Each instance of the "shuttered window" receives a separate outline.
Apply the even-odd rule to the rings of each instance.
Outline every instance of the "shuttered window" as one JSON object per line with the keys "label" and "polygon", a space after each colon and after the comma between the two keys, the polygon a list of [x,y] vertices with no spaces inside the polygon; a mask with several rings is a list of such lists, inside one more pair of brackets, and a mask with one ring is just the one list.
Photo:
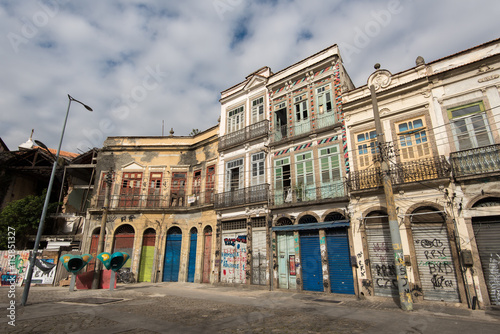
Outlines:
{"label": "shuttered window", "polygon": [[377,131],[373,130],[362,133],[356,134],[356,145],[358,165],[358,170],[366,169],[372,166],[373,164],[374,155],[378,152],[375,146],[376,142],[376,132]]}
{"label": "shuttered window", "polygon": [[399,137],[399,145],[402,161],[408,161],[431,156],[430,146],[427,135],[425,120],[422,118],[417,118],[415,119],[409,120],[396,124],[398,139]]}
{"label": "shuttered window", "polygon": [[455,108],[448,109],[448,113],[452,127],[454,139],[458,150],[464,150],[486,146],[493,144],[493,140],[483,102],[477,102]]}

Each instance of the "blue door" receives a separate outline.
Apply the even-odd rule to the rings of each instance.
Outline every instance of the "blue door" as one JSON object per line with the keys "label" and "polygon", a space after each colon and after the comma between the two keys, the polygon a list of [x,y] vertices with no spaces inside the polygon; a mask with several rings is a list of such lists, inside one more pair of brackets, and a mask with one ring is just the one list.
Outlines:
{"label": "blue door", "polygon": [[322,272],[321,257],[319,237],[318,231],[309,232],[300,232],[300,244],[301,264],[302,270],[303,290],[314,291],[324,291],[322,279]]}
{"label": "blue door", "polygon": [[353,294],[356,293],[354,292],[353,271],[350,262],[350,257],[347,230],[343,228],[339,228],[335,229],[327,230],[326,236],[329,270],[329,274],[331,289],[331,293]]}
{"label": "blue door", "polygon": [[196,257],[197,243],[197,233],[192,233],[190,239],[190,251],[189,255],[188,272],[188,277],[187,281],[190,282],[194,282],[195,270]]}
{"label": "blue door", "polygon": [[174,228],[167,234],[167,239],[166,246],[164,263],[163,280],[165,282],[176,282],[178,281],[180,261],[182,234],[181,230],[179,228],[178,230]]}

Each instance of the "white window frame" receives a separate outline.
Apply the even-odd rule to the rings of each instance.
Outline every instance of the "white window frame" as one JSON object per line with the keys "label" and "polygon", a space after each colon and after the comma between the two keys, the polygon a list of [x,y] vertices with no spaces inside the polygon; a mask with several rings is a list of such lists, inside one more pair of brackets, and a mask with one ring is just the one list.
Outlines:
{"label": "white window frame", "polygon": [[[239,189],[243,189],[244,187],[244,160],[243,158],[239,158],[228,162],[226,164],[226,175],[225,190],[228,191],[233,191]],[[232,171],[235,169],[239,169],[238,174],[238,184],[235,184],[233,179],[232,181]]]}
{"label": "white window frame", "polygon": [[[318,117],[320,117],[324,115],[329,114],[335,110],[335,108],[332,90],[331,88],[331,84],[328,84],[323,86],[316,88],[316,95],[317,107]],[[330,104],[330,108],[328,108],[328,103]],[[329,97],[329,102],[328,99],[328,95]]]}
{"label": "white window frame", "polygon": [[309,117],[309,113],[307,99],[307,94],[303,94],[294,98],[294,104],[295,120],[297,123],[304,122],[308,121]]}
{"label": "white window frame", "polygon": [[231,133],[239,130],[244,128],[245,124],[245,119],[244,115],[245,113],[245,109],[244,105],[242,105],[235,108],[229,110],[227,114],[227,133]]}
{"label": "white window frame", "polygon": [[[485,110],[483,101],[476,102],[456,107],[447,109],[449,117],[455,144],[458,151],[476,148],[494,144],[494,141],[491,132],[486,111]],[[472,108],[477,106],[478,107],[477,111],[470,110],[470,112],[454,116],[453,114],[460,110],[464,111],[468,108]],[[482,139],[483,143],[478,140],[478,135],[487,136]],[[464,140],[469,140],[469,145],[465,144]],[[483,125],[478,130],[477,125]],[[465,131],[459,131],[462,127]],[[460,125],[457,123],[463,123]]]}
{"label": "white window frame", "polygon": [[265,110],[264,105],[265,107],[265,102],[264,95],[260,97],[255,99],[251,101],[252,110],[251,108],[252,116],[252,122],[253,124],[265,120]]}
{"label": "white window frame", "polygon": [[265,152],[261,152],[253,154],[252,153],[251,160],[251,185],[253,186],[263,184],[265,183],[265,160],[266,156]]}

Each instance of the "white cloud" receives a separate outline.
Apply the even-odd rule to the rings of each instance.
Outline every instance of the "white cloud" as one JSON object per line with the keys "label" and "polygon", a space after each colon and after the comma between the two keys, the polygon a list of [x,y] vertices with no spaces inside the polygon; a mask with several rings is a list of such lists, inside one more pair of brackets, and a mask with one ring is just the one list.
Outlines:
{"label": "white cloud", "polygon": [[[173,127],[176,135],[188,135],[193,128],[204,129],[216,125],[220,110],[218,101],[221,91],[243,80],[246,75],[263,66],[269,66],[276,72],[333,44],[339,44],[348,71],[356,85],[364,85],[376,62],[395,73],[413,66],[416,57],[420,55],[430,61],[499,37],[500,23],[496,17],[499,8],[495,0],[487,0],[475,2],[390,0],[378,1],[302,1],[294,0],[256,1],[245,0],[131,1],[95,1],[76,2],[67,0],[13,1],[0,0],[0,30],[3,36],[0,40],[0,106],[2,113],[0,136],[12,150],[26,140],[33,127],[37,138],[52,147],[57,147],[69,94],[92,107],[94,112],[90,113],[76,103],[72,105],[62,149],[73,151],[101,145],[106,136],[161,135],[161,124],[164,119],[166,133]],[[363,42],[363,34],[368,36]]]}

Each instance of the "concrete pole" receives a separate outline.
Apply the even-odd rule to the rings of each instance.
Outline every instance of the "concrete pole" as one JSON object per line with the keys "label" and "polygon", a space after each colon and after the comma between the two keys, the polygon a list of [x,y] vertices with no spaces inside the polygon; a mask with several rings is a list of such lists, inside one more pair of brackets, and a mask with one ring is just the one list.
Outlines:
{"label": "concrete pole", "polygon": [[[107,187],[105,194],[103,209],[103,213],[101,223],[99,239],[98,243],[97,254],[101,254],[104,250],[105,232],[107,218],[110,199],[112,179],[112,175],[113,171],[111,169],[107,174],[105,180]],[[99,284],[101,276],[102,270],[102,263],[96,259],[96,263],[91,289],[99,289]]]}
{"label": "concrete pole", "polygon": [[394,253],[394,257],[401,308],[406,311],[413,311],[413,306],[412,297],[410,292],[409,285],[402,246],[396,209],[393,191],[392,180],[390,174],[390,170],[388,161],[387,152],[383,146],[385,144],[385,140],[380,118],[374,85],[370,85],[370,89],[377,135],[376,146],[379,150],[379,157],[381,161],[381,169],[383,180],[383,184],[388,216],[390,231],[392,245]]}

